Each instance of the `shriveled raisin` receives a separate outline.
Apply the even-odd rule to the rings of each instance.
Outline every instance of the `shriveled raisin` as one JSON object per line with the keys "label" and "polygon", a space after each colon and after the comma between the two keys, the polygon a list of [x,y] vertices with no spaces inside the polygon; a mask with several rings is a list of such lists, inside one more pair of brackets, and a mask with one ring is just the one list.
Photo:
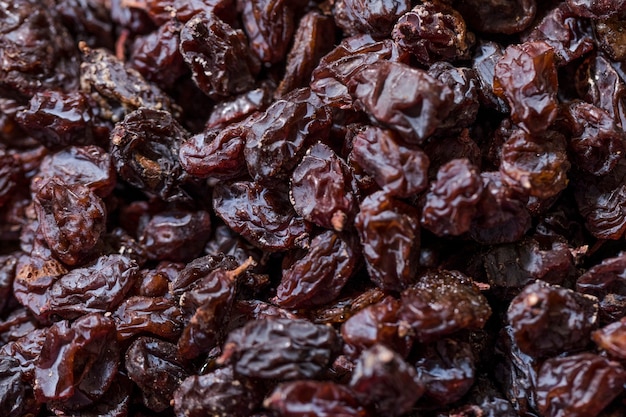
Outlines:
{"label": "shriveled raisin", "polygon": [[363,246],[363,253],[371,280],[381,289],[398,291],[404,289],[413,282],[418,267],[417,256],[420,245],[420,230],[418,212],[415,208],[390,196],[386,192],[380,191],[367,197],[362,201],[360,211],[355,220],[355,225]]}
{"label": "shriveled raisin", "polygon": [[460,272],[440,270],[423,274],[416,283],[405,290],[401,294],[401,305],[398,316],[412,329],[418,340],[426,343],[463,329],[479,329],[484,327],[491,314],[491,309],[485,297],[471,279]]}
{"label": "shriveled raisin", "polygon": [[544,357],[553,355],[557,353],[574,351],[584,349],[589,342],[590,334],[597,326],[598,303],[595,297],[581,295],[571,290],[538,281],[525,287],[513,300],[509,306],[507,315],[516,342],[521,351],[534,357]]}
{"label": "shriveled raisin", "polygon": [[340,232],[353,221],[357,208],[358,190],[352,169],[334,152],[328,146],[318,142],[310,148],[292,173],[290,185],[290,197],[295,211],[305,219],[320,226]]}
{"label": "shriveled raisin", "polygon": [[255,75],[258,70],[258,63],[250,52],[243,32],[233,28],[228,24],[212,13],[199,13],[189,20],[182,29],[180,35],[180,51],[186,63],[191,70],[194,81],[204,93],[213,98],[218,98],[244,92],[253,85]]}
{"label": "shriveled raisin", "polygon": [[605,407],[616,397],[622,393],[623,385],[626,381],[626,371],[617,363],[591,353],[582,353],[575,355],[548,359],[542,364],[537,377],[537,402],[540,413],[548,417],[561,417],[570,416],[575,417],[598,416]]}
{"label": "shriveled raisin", "polygon": [[324,325],[317,325],[305,320],[275,319],[249,321],[244,327],[231,331],[225,343],[223,355],[219,358],[219,362],[233,362],[234,369],[237,374],[254,378],[287,380],[312,378],[320,374],[330,362],[339,347],[338,335],[332,327]]}

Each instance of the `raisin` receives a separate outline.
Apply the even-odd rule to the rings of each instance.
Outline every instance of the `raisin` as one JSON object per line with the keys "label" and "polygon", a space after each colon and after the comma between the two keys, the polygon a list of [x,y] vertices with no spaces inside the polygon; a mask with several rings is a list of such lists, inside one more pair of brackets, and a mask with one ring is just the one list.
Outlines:
{"label": "raisin", "polygon": [[133,342],[126,352],[124,364],[130,379],[136,383],[142,391],[143,403],[150,409],[157,412],[163,411],[169,407],[175,391],[178,387],[188,376],[185,366],[176,358],[176,345],[155,338],[141,337]]}
{"label": "raisin", "polygon": [[477,206],[476,212],[473,217],[469,232],[471,237],[478,242],[484,244],[498,244],[519,241],[531,226],[531,216],[525,205],[526,199],[503,181],[502,174],[497,172],[482,172],[483,192]]}
{"label": "raisin", "polygon": [[619,15],[619,14],[608,19],[598,21],[595,26],[595,35],[600,48],[614,61],[624,61],[626,58],[626,48],[623,46],[626,40],[623,29],[624,21],[624,17]]}
{"label": "raisin", "polygon": [[474,69],[463,67],[456,67],[450,63],[443,61],[438,61],[431,65],[428,70],[428,74],[442,82],[452,90],[454,95],[453,103],[450,112],[436,133],[440,135],[445,131],[449,131],[454,132],[462,128],[471,126],[477,118],[480,105],[479,98],[480,91],[479,86],[480,84],[479,77]]}
{"label": "raisin", "polygon": [[377,0],[373,1],[355,0],[338,0],[334,5],[333,14],[336,24],[348,35],[354,35],[362,33],[368,34],[375,38],[383,38],[389,36],[394,26],[395,22],[409,10],[410,6],[410,2],[406,0]]}
{"label": "raisin", "polygon": [[2,381],[2,387],[0,390],[0,410],[8,417],[20,417],[31,413],[36,414],[39,407],[35,400],[32,388],[27,382],[23,380],[22,375],[19,369],[19,364],[18,360],[9,356],[2,355],[0,358],[0,381]]}
{"label": "raisin", "polygon": [[476,214],[483,191],[483,182],[476,167],[471,164],[468,159],[454,159],[441,167],[438,172],[436,181],[431,183],[430,189],[425,198],[425,203],[422,211],[421,222],[422,226],[439,236],[454,235],[460,235],[469,231],[473,219]]}
{"label": "raisin", "polygon": [[277,0],[251,0],[242,2],[242,18],[244,28],[250,43],[250,49],[264,63],[274,64],[284,60],[290,42],[295,28],[294,17],[299,1]]}
{"label": "raisin", "polygon": [[131,288],[138,274],[138,269],[135,263],[125,256],[115,254],[102,256],[92,263],[80,268],[75,268],[54,282],[46,291],[46,303],[38,308],[39,316],[55,315],[64,318],[73,319],[92,312],[106,313],[119,305]]}
{"label": "raisin", "polygon": [[91,49],[82,43],[80,44],[84,57],[81,66],[80,82],[84,91],[89,94],[98,102],[99,112],[102,118],[116,122],[123,119],[125,115],[140,108],[168,111],[176,113],[180,110],[163,91],[147,81],[138,71],[127,66],[104,48]]}
{"label": "raisin", "polygon": [[210,131],[215,128],[234,126],[238,126],[234,123],[242,121],[258,112],[264,111],[272,102],[272,86],[268,83],[263,83],[260,87],[248,91],[230,99],[219,102],[213,108],[205,126],[205,130]]}
{"label": "raisin", "polygon": [[344,322],[341,328],[341,335],[346,343],[358,353],[377,344],[381,344],[399,353],[403,356],[407,355],[411,348],[413,340],[410,334],[410,326],[401,320],[400,313],[402,302],[388,295],[382,300],[361,309]]}
{"label": "raisin", "polygon": [[365,417],[369,415],[359,403],[350,389],[342,385],[327,381],[294,381],[279,385],[263,402],[264,407],[277,412],[283,417],[328,417],[335,416]]}
{"label": "raisin", "polygon": [[111,194],[116,184],[116,176],[111,157],[104,149],[94,145],[86,146],[71,146],[52,154],[44,156],[40,164],[38,173],[31,180],[31,191],[34,195],[43,184],[54,177],[61,180],[66,184],[82,184],[88,187],[100,197],[104,198]]}
{"label": "raisin", "polygon": [[178,157],[181,165],[186,172],[195,177],[204,178],[208,177],[220,180],[230,180],[244,177],[247,173],[244,155],[246,127],[236,123],[221,130],[210,129],[194,135],[181,144]]}
{"label": "raisin", "polygon": [[531,41],[518,45],[512,45],[506,48],[502,56],[496,64],[494,70],[494,94],[506,99],[511,109],[511,117],[513,121],[532,133],[538,133],[546,130],[555,120],[557,116],[557,75],[554,50],[545,41]]}
{"label": "raisin", "polygon": [[608,112],[618,125],[623,129],[626,124],[626,89],[625,76],[622,70],[614,63],[602,54],[590,54],[578,67],[576,73],[576,90],[579,95],[587,101]]}
{"label": "raisin", "polygon": [[467,393],[474,383],[475,375],[475,355],[469,343],[449,338],[445,338],[420,348],[418,357],[415,366],[420,382],[424,385],[423,398],[435,404],[447,404],[457,401]]}
{"label": "raisin", "polygon": [[320,226],[340,232],[348,225],[352,223],[356,214],[358,203],[358,189],[352,170],[341,158],[326,145],[319,142],[310,148],[292,173],[290,185],[290,197],[295,211],[305,219]]}
{"label": "raisin", "polygon": [[21,100],[29,100],[36,92],[57,89],[68,92],[77,87],[79,65],[78,54],[73,41],[67,30],[61,23],[54,10],[35,0],[19,0],[14,2],[7,2],[0,5],[0,14],[3,18],[3,22],[0,26],[0,49],[4,50],[0,73],[2,97],[13,96]]}
{"label": "raisin", "polygon": [[331,302],[335,300],[348,280],[352,277],[359,262],[360,249],[357,237],[353,235],[340,235],[332,231],[327,231],[312,239],[309,250],[305,256],[297,261],[284,271],[280,283],[277,288],[277,295],[272,301],[285,308],[297,309],[308,308]]}
{"label": "raisin", "polygon": [[546,357],[562,352],[569,352],[584,349],[589,342],[591,332],[597,327],[598,304],[595,297],[582,295],[571,290],[538,281],[525,287],[512,301],[508,309],[507,315],[517,345],[521,351],[534,357]]}
{"label": "raisin", "polygon": [[186,177],[178,159],[178,149],[188,136],[188,132],[166,111],[142,108],[127,115],[122,122],[117,123],[111,134],[111,155],[117,172],[122,179],[143,191],[154,194],[167,201],[175,201],[187,199],[187,192],[181,187]]}
{"label": "raisin", "polygon": [[476,73],[481,87],[478,93],[481,104],[482,104],[505,114],[510,111],[509,104],[502,98],[498,97],[494,91],[494,81],[495,67],[504,54],[504,50],[501,44],[495,42],[482,40],[478,42],[472,59],[472,67]]}
{"label": "raisin", "polygon": [[626,358],[626,343],[625,345],[626,337],[626,320],[622,318],[618,321],[612,323],[592,333],[592,339],[599,347],[609,353],[613,357],[622,360]]}
{"label": "raisin", "polygon": [[378,185],[390,195],[401,197],[409,197],[419,193],[427,188],[429,160],[428,156],[419,147],[406,145],[399,136],[393,130],[387,130],[372,126],[368,126],[356,134],[352,141],[352,149],[350,157],[356,163],[367,173],[372,176]]}
{"label": "raisin", "polygon": [[449,114],[454,95],[450,88],[424,71],[397,62],[379,61],[362,67],[348,82],[348,89],[355,102],[355,108],[365,111],[373,121],[386,124],[399,133],[408,143],[420,145],[435,131]]}
{"label": "raisin", "polygon": [[110,127],[105,121],[101,119],[94,100],[87,94],[80,92],[65,93],[60,91],[51,90],[36,93],[30,100],[29,107],[16,114],[15,119],[26,132],[48,148],[57,150],[71,145],[81,145],[104,144],[108,138]]}
{"label": "raisin", "polygon": [[380,415],[398,416],[409,412],[424,390],[421,377],[418,381],[416,369],[410,365],[397,353],[382,345],[375,345],[363,352],[357,362],[349,385],[355,393],[356,397],[365,405],[372,406]]}
{"label": "raisin", "polygon": [[282,97],[294,89],[301,88],[307,86],[313,71],[322,57],[331,50],[335,43],[335,36],[334,35],[335,27],[333,19],[316,11],[310,11],[300,19],[298,26],[295,32],[293,43],[286,60],[285,73],[275,92],[275,96]]}
{"label": "raisin", "polygon": [[442,1],[425,1],[404,14],[398,19],[393,28],[392,37],[398,44],[400,48],[409,51],[421,64],[430,65],[437,61],[454,61],[467,59],[474,42],[474,35],[466,30],[466,25],[462,16],[455,10]]}
{"label": "raisin", "polygon": [[183,327],[183,313],[173,300],[168,298],[160,297],[133,296],[124,300],[111,315],[115,323],[117,332],[117,337],[120,342],[141,334],[149,334],[157,336],[162,339],[173,341],[179,337]]}
{"label": "raisin", "polygon": [[76,265],[83,262],[92,255],[95,248],[105,230],[106,225],[107,211],[103,201],[88,187],[79,183],[73,184],[65,184],[60,178],[54,177],[43,183],[35,196],[34,202],[39,224],[39,231],[55,256],[68,265]]}
{"label": "raisin", "polygon": [[399,316],[413,331],[417,339],[423,342],[429,342],[463,329],[479,329],[484,327],[491,314],[491,309],[485,297],[471,279],[458,271],[450,271],[440,270],[426,273],[419,278],[416,283],[405,290],[401,294],[401,306],[399,312]]}
{"label": "raisin", "polygon": [[241,181],[230,184],[220,184],[214,189],[213,202],[215,212],[226,224],[253,244],[258,247],[268,251],[284,251],[297,246],[308,245],[308,235],[310,227],[303,219],[296,214],[285,195],[276,190],[263,188],[259,183]]}
{"label": "raisin", "polygon": [[223,363],[232,361],[236,374],[248,377],[267,379],[287,380],[313,378],[321,373],[325,366],[329,364],[338,347],[339,339],[337,334],[331,327],[323,325],[316,325],[305,320],[274,319],[249,321],[244,327],[235,330],[230,333],[224,345],[224,352],[218,361]]}
{"label": "raisin", "polygon": [[173,404],[176,417],[201,417],[206,416],[208,412],[217,417],[248,417],[261,401],[257,393],[258,389],[254,383],[245,378],[235,376],[231,367],[218,369],[208,374],[191,376],[184,380],[174,393]]}
{"label": "raisin", "polygon": [[178,262],[190,261],[200,255],[211,233],[211,221],[209,213],[203,210],[195,211],[172,210],[154,214],[156,215],[141,217],[138,229],[139,243],[145,246],[149,259],[158,260],[166,260]]}
{"label": "raisin", "polygon": [[546,199],[555,196],[566,188],[568,181],[567,173],[571,165],[567,157],[566,148],[566,141],[564,135],[556,131],[548,131],[541,134],[530,134],[521,129],[515,129],[508,140],[502,145],[502,158],[500,168],[503,180],[509,185],[540,199]]}
{"label": "raisin", "polygon": [[626,262],[626,254],[621,253],[614,257],[607,258],[598,264],[591,267],[586,272],[579,276],[576,282],[576,290],[581,293],[591,295],[598,298],[600,302],[600,316],[601,320],[611,322],[618,320],[623,317],[626,310],[626,276],[624,276],[624,266]]}
{"label": "raisin", "polygon": [[577,17],[564,2],[547,13],[529,32],[523,36],[523,41],[544,41],[553,48],[558,65],[562,66],[581,57],[594,49],[594,42],[590,24],[587,20]]}
{"label": "raisin", "polygon": [[160,88],[169,88],[173,86],[178,79],[186,73],[187,69],[183,56],[179,50],[180,34],[182,27],[180,23],[174,21],[170,21],[159,27],[157,31],[152,33],[135,38],[131,51],[131,57],[128,65],[139,72],[146,80],[156,83]]}
{"label": "raisin", "polygon": [[620,239],[626,229],[626,219],[623,202],[626,198],[626,189],[624,189],[624,178],[626,174],[626,162],[622,157],[607,175],[599,178],[587,175],[579,175],[574,178],[575,184],[574,194],[580,214],[584,217],[586,229],[594,236],[601,239]]}
{"label": "raisin", "polygon": [[114,322],[101,314],[94,313],[83,316],[71,324],[66,321],[57,322],[48,330],[41,354],[36,364],[34,389],[36,397],[39,401],[60,401],[63,407],[71,409],[91,404],[104,395],[117,373],[119,350],[116,342]]}
{"label": "raisin", "polygon": [[398,291],[404,289],[413,282],[418,267],[417,256],[420,245],[419,213],[415,208],[399,200],[393,198],[382,190],[365,198],[362,202],[355,223],[363,248],[363,253],[371,281],[381,289]]}
{"label": "raisin", "polygon": [[528,415],[536,414],[536,410],[537,406],[535,389],[537,381],[537,375],[541,362],[521,352],[515,343],[511,328],[508,326],[501,330],[499,338],[496,345],[496,361],[494,375],[497,382],[502,386],[503,392],[511,403],[519,415]]}
{"label": "raisin", "polygon": [[611,171],[623,157],[625,151],[626,135],[616,124],[607,112],[588,103],[580,102],[572,102],[566,109],[566,120],[572,132],[572,136],[569,141],[569,147],[573,154],[577,167],[596,176],[604,175]]}
{"label": "raisin", "polygon": [[571,417],[596,416],[616,397],[621,394],[626,378],[626,371],[617,363],[591,353],[582,353],[575,355],[548,359],[544,362],[539,371],[537,379],[537,402],[539,410],[542,414],[548,417],[573,416]]}
{"label": "raisin", "polygon": [[490,0],[486,1],[480,0],[455,0],[454,4],[468,21],[469,25],[478,31],[489,33],[512,34],[520,32],[527,28],[533,21],[538,8],[535,0]]}
{"label": "raisin", "polygon": [[393,41],[386,39],[379,41],[374,40],[370,35],[363,34],[343,39],[340,44],[322,58],[318,66],[313,70],[310,87],[327,105],[348,109],[352,107],[353,101],[348,90],[348,82],[366,65],[383,60],[395,62],[406,62],[408,58],[406,53],[401,52]]}
{"label": "raisin", "polygon": [[622,0],[567,0],[567,3],[572,10],[578,15],[583,17],[600,19],[604,19],[626,11],[626,3]]}
{"label": "raisin", "polygon": [[199,13],[189,20],[182,29],[180,35],[180,51],[186,63],[191,70],[193,78],[197,86],[211,98],[218,98],[244,92],[254,85],[255,74],[258,70],[258,64],[251,55],[243,32],[233,28],[228,24],[212,13]]}
{"label": "raisin", "polygon": [[484,266],[489,284],[493,289],[500,288],[511,290],[515,293],[525,286],[536,280],[540,280],[552,284],[562,284],[573,267],[573,261],[570,249],[566,243],[556,240],[548,245],[543,245],[538,240],[526,237],[521,239],[516,242],[492,247],[486,254],[484,258]]}
{"label": "raisin", "polygon": [[205,276],[196,281],[194,286],[181,297],[180,304],[183,311],[192,314],[184,329],[178,342],[178,352],[181,357],[191,359],[211,350],[224,338],[223,326],[229,315],[232,304],[234,300],[238,277],[243,274],[252,263],[251,259],[234,269],[218,268],[211,271]]}
{"label": "raisin", "polygon": [[308,88],[293,91],[281,99],[274,102],[250,127],[246,135],[246,143],[244,154],[249,173],[256,181],[271,184],[277,180],[286,179],[301,159],[309,146],[315,141],[325,139],[330,131],[331,121],[330,109],[322,103],[318,96]]}

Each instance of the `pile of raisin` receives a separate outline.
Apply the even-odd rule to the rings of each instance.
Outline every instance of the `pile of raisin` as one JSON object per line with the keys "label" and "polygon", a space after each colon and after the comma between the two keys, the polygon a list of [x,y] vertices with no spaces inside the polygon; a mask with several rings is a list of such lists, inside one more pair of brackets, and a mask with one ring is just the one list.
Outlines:
{"label": "pile of raisin", "polygon": [[0,0],[0,416],[11,417],[615,417],[626,414],[626,0],[41,0]]}

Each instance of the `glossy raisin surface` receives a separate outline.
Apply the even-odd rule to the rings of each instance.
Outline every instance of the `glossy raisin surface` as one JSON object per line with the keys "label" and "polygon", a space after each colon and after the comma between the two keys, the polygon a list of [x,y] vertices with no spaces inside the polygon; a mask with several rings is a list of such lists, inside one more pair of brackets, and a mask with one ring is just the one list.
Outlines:
{"label": "glossy raisin surface", "polygon": [[107,0],[0,0],[0,415],[12,417],[517,417],[616,417],[624,414],[626,376],[626,255],[622,242],[626,231],[626,31],[625,0]]}

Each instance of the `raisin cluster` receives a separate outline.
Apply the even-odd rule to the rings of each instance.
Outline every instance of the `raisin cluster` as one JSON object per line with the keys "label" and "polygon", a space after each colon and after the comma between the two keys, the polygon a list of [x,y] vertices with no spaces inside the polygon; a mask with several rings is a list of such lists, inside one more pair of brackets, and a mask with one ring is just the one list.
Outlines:
{"label": "raisin cluster", "polygon": [[626,399],[626,0],[57,0],[0,0],[0,417],[623,417]]}

